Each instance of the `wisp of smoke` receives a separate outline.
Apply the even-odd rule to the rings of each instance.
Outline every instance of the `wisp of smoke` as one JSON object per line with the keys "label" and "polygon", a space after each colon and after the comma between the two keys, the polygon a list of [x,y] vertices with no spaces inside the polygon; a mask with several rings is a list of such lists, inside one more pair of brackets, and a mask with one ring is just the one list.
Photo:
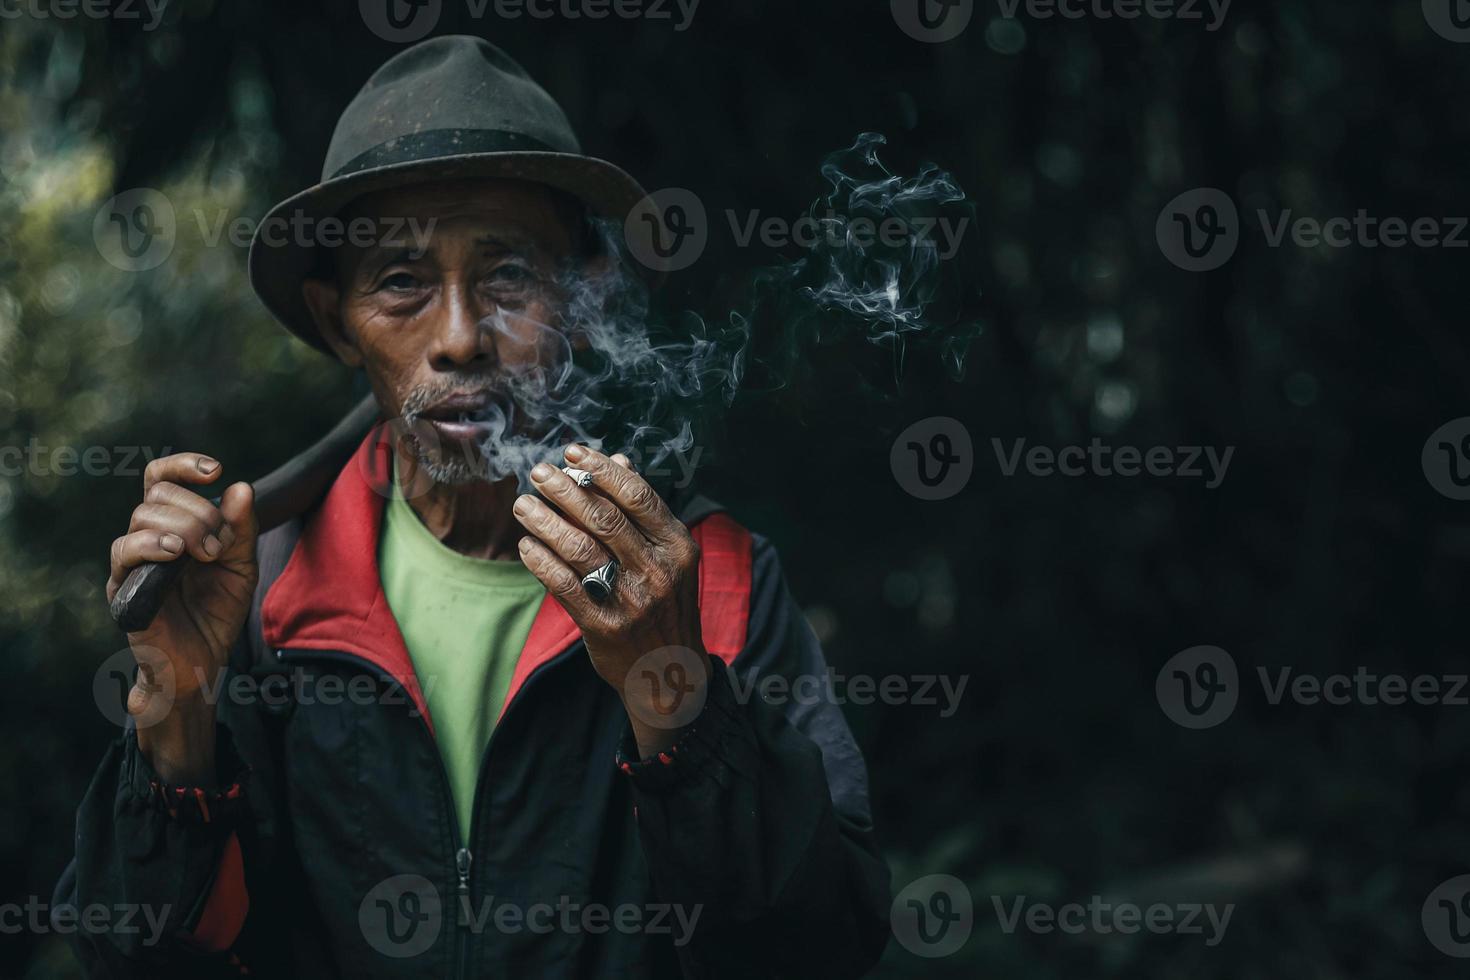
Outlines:
{"label": "wisp of smoke", "polygon": [[758,322],[776,338],[763,346],[785,362],[776,366],[772,383],[779,386],[791,373],[790,366],[819,344],[851,334],[892,350],[895,386],[902,377],[904,359],[911,346],[934,348],[951,378],[961,379],[968,346],[981,331],[978,321],[964,319],[965,307],[977,290],[956,261],[960,244],[973,223],[973,210],[953,175],[931,164],[923,164],[914,176],[900,178],[880,161],[877,150],[887,141],[880,133],[862,133],[851,146],[828,157],[820,169],[830,188],[806,213],[822,230],[802,258],[763,270],[754,277],[745,311],[731,316]]}
{"label": "wisp of smoke", "polygon": [[[941,291],[948,255],[936,222],[957,241],[969,218],[954,221],[948,210],[966,199],[951,175],[928,164],[906,179],[889,172],[877,158],[883,136],[869,133],[826,161],[821,170],[831,189],[808,213],[821,229],[805,256],[754,275],[741,307],[713,321],[688,312],[670,324],[651,315],[647,286],[625,252],[622,226],[602,221],[596,227],[606,261],[568,268],[556,284],[565,298],[558,324],[536,324],[547,350],[539,366],[501,376],[490,406],[482,449],[491,480],[517,475],[524,489],[530,468],[540,461],[560,463],[560,448],[570,440],[629,455],[641,472],[658,467],[673,454],[691,450],[703,425],[730,403],[740,389],[754,325],[779,333],[773,345],[791,359],[832,331],[857,331],[871,343],[893,347],[896,373],[901,371],[905,347],[914,342],[936,343],[952,375],[961,373],[966,345],[979,330],[975,323],[934,324],[925,314]],[[510,318],[499,313],[482,324],[483,330],[510,330]]]}

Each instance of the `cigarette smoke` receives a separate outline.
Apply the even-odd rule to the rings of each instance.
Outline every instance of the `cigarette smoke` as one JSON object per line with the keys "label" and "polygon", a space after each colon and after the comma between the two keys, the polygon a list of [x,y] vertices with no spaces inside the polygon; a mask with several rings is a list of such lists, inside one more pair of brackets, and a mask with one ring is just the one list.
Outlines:
{"label": "cigarette smoke", "polygon": [[[869,343],[892,350],[894,386],[901,381],[905,356],[912,347],[935,350],[951,379],[962,379],[968,345],[980,333],[980,323],[962,318],[974,285],[961,273],[955,250],[973,221],[973,209],[952,174],[926,163],[911,177],[896,176],[878,158],[878,148],[887,142],[881,134],[862,133],[851,147],[828,156],[821,169],[830,191],[810,208],[807,215],[823,227],[807,255],[791,263],[772,267],[755,276],[747,313],[734,315],[759,322],[761,331],[777,334],[781,341],[772,346],[787,359],[773,372],[775,386],[789,378],[794,364],[818,345],[846,335],[862,335]],[[909,230],[896,237],[872,232],[894,225]]]}
{"label": "cigarette smoke", "polygon": [[[625,452],[642,472],[694,447],[703,427],[732,403],[745,377],[753,332],[761,333],[761,349],[776,352],[761,363],[763,387],[780,387],[808,348],[834,336],[856,336],[892,349],[895,384],[901,379],[905,352],[915,344],[935,347],[952,377],[961,376],[966,348],[980,328],[955,314],[958,274],[945,274],[953,263],[925,222],[942,220],[962,232],[969,219],[964,192],[949,173],[927,164],[907,179],[893,174],[877,158],[883,136],[866,132],[852,146],[829,157],[820,170],[830,189],[807,212],[822,230],[800,258],[762,270],[752,278],[739,307],[714,320],[687,313],[670,323],[652,315],[646,283],[626,252],[621,225],[600,221],[595,228],[608,262],[568,268],[556,284],[567,298],[560,323],[537,325],[549,353],[538,367],[500,377],[489,408],[482,450],[492,481],[516,474],[525,490],[530,469],[540,460],[560,464],[560,448],[572,439],[608,452]],[[912,232],[898,240],[863,234],[892,218]],[[505,332],[508,318],[498,313],[481,328]],[[938,304],[947,310],[942,317],[931,314]]]}

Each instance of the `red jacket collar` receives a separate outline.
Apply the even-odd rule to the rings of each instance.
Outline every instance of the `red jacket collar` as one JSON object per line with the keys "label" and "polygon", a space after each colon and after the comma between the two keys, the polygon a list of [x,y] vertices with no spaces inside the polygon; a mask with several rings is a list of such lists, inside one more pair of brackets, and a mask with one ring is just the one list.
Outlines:
{"label": "red jacket collar", "polygon": [[[378,563],[378,539],[391,485],[391,449],[384,426],[373,429],[337,478],[319,508],[307,520],[292,555],[262,603],[261,618],[263,636],[271,648],[341,651],[363,658],[402,685],[432,729],[426,702],[404,641],[384,595]],[[745,645],[751,593],[751,538],[747,531],[723,513],[715,513],[696,524],[691,532],[701,547],[700,590],[701,619],[706,649],[730,662]],[[506,708],[533,672],[578,641],[580,632],[564,609],[548,594],[540,607],[518,661],[505,702]]]}

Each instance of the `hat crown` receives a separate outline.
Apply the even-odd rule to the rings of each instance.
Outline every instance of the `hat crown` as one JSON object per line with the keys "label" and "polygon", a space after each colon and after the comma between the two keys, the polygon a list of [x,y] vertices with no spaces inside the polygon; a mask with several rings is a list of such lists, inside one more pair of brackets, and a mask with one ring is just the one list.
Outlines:
{"label": "hat crown", "polygon": [[527,145],[563,153],[580,153],[580,145],[562,109],[508,54],[483,39],[461,35],[434,38],[420,43],[390,59],[371,76],[338,120],[324,161],[322,180],[327,181],[347,170],[359,158],[405,139],[451,133],[449,140],[431,142],[452,153],[460,135],[503,135]]}

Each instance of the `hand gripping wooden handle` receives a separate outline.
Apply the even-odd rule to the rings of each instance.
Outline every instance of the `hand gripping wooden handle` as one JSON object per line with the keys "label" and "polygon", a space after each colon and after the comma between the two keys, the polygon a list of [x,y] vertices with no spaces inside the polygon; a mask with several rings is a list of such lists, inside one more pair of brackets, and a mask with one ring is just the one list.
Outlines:
{"label": "hand gripping wooden handle", "polygon": [[[270,530],[305,512],[319,499],[359,445],[379,416],[375,398],[368,396],[313,446],[278,469],[254,483],[255,495],[254,507],[260,533]],[[192,559],[185,554],[170,562],[145,562],[131,571],[110,603],[110,612],[116,624],[128,633],[143,630],[151,624],[169,590]]]}

